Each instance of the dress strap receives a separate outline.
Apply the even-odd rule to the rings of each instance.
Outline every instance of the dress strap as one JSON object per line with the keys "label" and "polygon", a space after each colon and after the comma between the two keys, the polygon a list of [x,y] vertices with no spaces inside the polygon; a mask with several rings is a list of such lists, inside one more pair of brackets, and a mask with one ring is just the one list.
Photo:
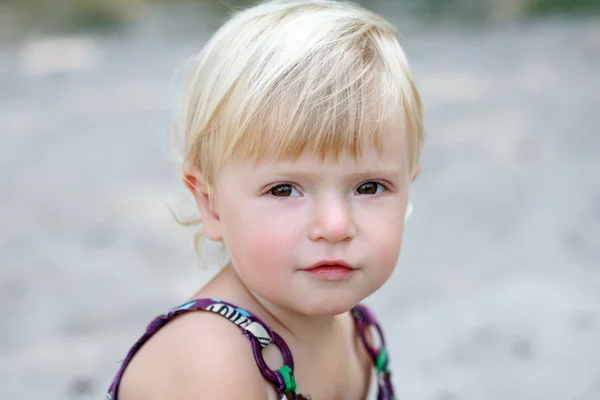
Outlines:
{"label": "dress strap", "polygon": [[[362,342],[365,347],[375,366],[378,384],[378,391],[377,400],[394,400],[395,398],[393,385],[391,379],[391,373],[389,367],[389,356],[386,347],[385,338],[382,329],[371,310],[366,306],[359,304],[352,309],[352,313]],[[374,329],[379,339],[380,347],[375,347],[368,342],[367,337],[367,332],[370,328],[372,333]]]}
{"label": "dress strap", "polygon": [[[111,385],[106,400],[117,400],[118,388],[125,370],[133,357],[146,341],[167,323],[177,316],[187,312],[196,311],[207,311],[216,313],[232,321],[251,342],[255,359],[262,375],[269,380],[282,399],[295,395],[296,389],[296,384],[293,371],[294,365],[292,354],[284,340],[258,317],[243,309],[225,301],[214,298],[206,298],[191,301],[172,309],[168,312],[154,319],[148,326],[145,332],[129,351]],[[284,366],[276,371],[271,370],[267,365],[262,355],[262,350],[271,343],[275,344],[281,351],[284,361]]]}

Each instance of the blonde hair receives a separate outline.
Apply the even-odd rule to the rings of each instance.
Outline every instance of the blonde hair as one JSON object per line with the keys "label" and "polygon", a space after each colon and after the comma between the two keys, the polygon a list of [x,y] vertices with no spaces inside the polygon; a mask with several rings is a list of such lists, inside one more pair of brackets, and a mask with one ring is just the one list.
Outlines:
{"label": "blonde hair", "polygon": [[183,138],[182,162],[200,168],[210,188],[221,166],[236,157],[259,160],[268,153],[281,158],[295,158],[307,150],[319,155],[336,157],[345,150],[357,158],[368,139],[379,148],[382,126],[401,111],[408,138],[411,167],[417,165],[423,138],[422,104],[394,27],[382,17],[352,4],[326,0],[276,0],[265,2],[236,14],[216,32],[192,62],[181,107],[180,132]]}

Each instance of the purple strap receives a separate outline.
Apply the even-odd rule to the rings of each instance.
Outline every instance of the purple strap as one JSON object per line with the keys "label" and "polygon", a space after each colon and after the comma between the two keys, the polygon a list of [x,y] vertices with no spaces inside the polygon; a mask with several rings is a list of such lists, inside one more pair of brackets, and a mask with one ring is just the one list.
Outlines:
{"label": "purple strap", "polygon": [[[270,381],[280,396],[284,398],[287,387],[282,374],[269,368],[263,358],[262,349],[272,342],[279,348],[283,356],[284,364],[293,371],[294,365],[293,359],[290,349],[282,338],[265,324],[261,319],[245,310],[225,301],[218,299],[199,299],[183,304],[156,318],[149,324],[145,332],[129,351],[114,379],[109,389],[106,400],[118,400],[118,388],[125,370],[138,350],[142,347],[145,342],[168,322],[177,316],[189,311],[211,311],[226,317],[239,327],[243,334],[250,340],[256,362],[263,376]],[[375,365],[377,365],[379,351],[385,351],[385,343],[382,331],[370,310],[362,305],[358,305],[352,311],[362,341]],[[386,359],[384,370],[378,372],[379,391],[377,400],[393,400],[393,391]],[[365,333],[370,326],[374,326],[379,334],[381,341],[381,346],[379,350],[372,348],[367,341]]]}
{"label": "purple strap", "polygon": [[[359,304],[353,308],[352,313],[354,317],[358,332],[362,342],[371,358],[378,369],[377,376],[379,389],[377,399],[380,400],[394,400],[394,390],[389,369],[389,361],[387,354],[385,339],[382,329],[371,310],[363,305]],[[366,333],[370,327],[374,327],[380,339],[380,347],[376,348],[372,347],[367,340]],[[384,356],[383,361],[380,366],[380,356]]]}

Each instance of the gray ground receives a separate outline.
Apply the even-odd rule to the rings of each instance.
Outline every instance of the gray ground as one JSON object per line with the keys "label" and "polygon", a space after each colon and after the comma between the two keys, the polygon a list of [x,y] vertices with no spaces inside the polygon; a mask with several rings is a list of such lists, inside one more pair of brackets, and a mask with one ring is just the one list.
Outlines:
{"label": "gray ground", "polygon": [[[600,20],[572,20],[560,19],[482,28],[429,27],[412,24],[404,38],[427,108],[428,137],[423,158],[424,168],[411,196],[416,208],[408,226],[400,266],[387,286],[369,300],[381,317],[389,339],[400,399],[418,400],[600,400],[600,50]],[[0,399],[100,399],[125,352],[153,316],[182,301],[214,272],[199,271],[190,245],[190,233],[174,223],[163,201],[184,198],[168,150],[167,132],[177,86],[173,73],[207,34],[200,28],[184,28],[188,22],[172,18],[170,24],[147,20],[118,35],[77,37],[70,41],[16,42],[0,44],[0,225]],[[215,26],[211,16],[199,16],[196,26]]]}

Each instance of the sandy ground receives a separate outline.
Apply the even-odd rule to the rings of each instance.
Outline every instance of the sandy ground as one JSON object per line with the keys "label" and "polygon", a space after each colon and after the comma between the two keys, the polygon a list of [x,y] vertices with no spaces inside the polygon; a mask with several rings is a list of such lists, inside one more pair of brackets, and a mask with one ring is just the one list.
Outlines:
{"label": "sandy ground", "polygon": [[[428,137],[423,158],[424,169],[411,194],[416,209],[408,226],[399,268],[384,289],[368,300],[381,317],[392,351],[394,375],[401,400],[600,400],[600,79],[600,20],[557,20],[474,28],[412,26],[403,38],[426,104]],[[119,34],[12,42],[0,45],[0,250],[0,399],[100,399],[125,352],[153,316],[180,302],[214,273],[199,270],[190,246],[190,233],[173,222],[164,201],[184,198],[168,150],[167,133],[177,86],[173,73],[204,38],[215,22],[208,15],[170,22],[144,21]],[[196,18],[196,27],[183,28]]]}

